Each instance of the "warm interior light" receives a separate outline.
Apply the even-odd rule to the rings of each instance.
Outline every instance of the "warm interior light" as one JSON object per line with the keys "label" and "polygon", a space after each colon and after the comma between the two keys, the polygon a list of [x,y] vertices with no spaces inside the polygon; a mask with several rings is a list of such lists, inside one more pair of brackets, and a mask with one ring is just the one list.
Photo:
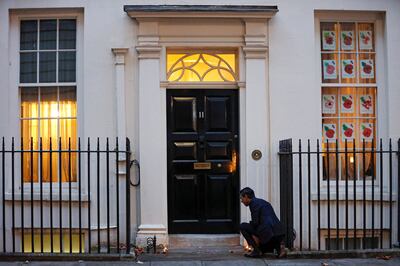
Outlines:
{"label": "warm interior light", "polygon": [[168,250],[167,246],[164,246],[162,253],[165,254],[169,251]]}
{"label": "warm interior light", "polygon": [[228,166],[228,172],[231,173],[235,172],[236,170],[237,165],[236,160],[237,162],[237,155],[235,150],[232,155],[232,159]]}
{"label": "warm interior light", "polygon": [[236,57],[236,53],[232,52],[233,53],[169,53],[167,56],[167,77],[168,81],[183,82],[216,82],[233,81],[237,80]]}
{"label": "warm interior light", "polygon": [[[71,139],[71,149],[75,148],[77,143],[76,128],[76,102],[70,100],[60,101],[42,101],[40,104],[35,101],[22,101],[21,106],[23,120],[21,120],[21,134],[24,141],[24,149],[28,151],[31,147],[31,138],[33,141],[33,149],[39,149],[39,138],[42,138],[42,150],[50,150],[50,138],[52,138],[52,150],[58,149],[58,137],[62,137],[62,144],[64,149],[68,148],[68,140]],[[36,152],[33,156],[33,160],[31,163],[31,158],[29,153],[24,153],[24,182],[38,182],[38,167],[39,159]],[[53,154],[52,159],[52,173],[50,173],[50,158],[48,153],[43,153],[42,166],[42,174],[43,182],[50,182],[50,175],[55,183],[58,179],[58,161],[57,154]],[[68,181],[68,167],[62,168],[62,181]],[[71,181],[76,181],[76,164],[72,163],[72,176]],[[63,155],[62,158],[64,166],[68,165],[68,156]],[[73,163],[76,155],[74,152],[71,158]],[[32,178],[30,175],[31,171],[33,174]]]}
{"label": "warm interior light", "polygon": [[354,157],[351,156],[350,159],[350,163],[354,163]]}

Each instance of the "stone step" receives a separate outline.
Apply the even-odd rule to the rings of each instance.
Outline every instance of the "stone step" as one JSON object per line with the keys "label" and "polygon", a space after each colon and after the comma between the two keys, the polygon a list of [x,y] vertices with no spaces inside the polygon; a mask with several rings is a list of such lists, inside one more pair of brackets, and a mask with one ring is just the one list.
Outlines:
{"label": "stone step", "polygon": [[240,246],[240,234],[169,234],[169,249],[195,248],[208,247],[219,247]]}

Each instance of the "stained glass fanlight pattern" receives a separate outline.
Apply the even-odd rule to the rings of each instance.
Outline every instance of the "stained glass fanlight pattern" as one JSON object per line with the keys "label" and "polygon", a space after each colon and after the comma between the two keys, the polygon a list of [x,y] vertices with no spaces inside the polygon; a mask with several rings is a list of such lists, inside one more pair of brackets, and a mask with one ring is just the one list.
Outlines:
{"label": "stained glass fanlight pattern", "polygon": [[167,80],[171,82],[234,82],[238,80],[237,65],[237,56],[235,52],[227,53],[185,53],[182,52],[178,53],[167,53]]}

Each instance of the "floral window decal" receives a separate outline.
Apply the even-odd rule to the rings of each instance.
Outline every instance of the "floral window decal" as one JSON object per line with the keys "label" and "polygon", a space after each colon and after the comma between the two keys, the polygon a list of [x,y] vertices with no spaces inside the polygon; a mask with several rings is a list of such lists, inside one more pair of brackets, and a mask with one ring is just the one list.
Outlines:
{"label": "floral window decal", "polygon": [[232,52],[228,53],[181,53],[167,53],[167,80],[171,82],[233,82],[238,80],[237,65],[236,61],[237,59],[236,53]]}

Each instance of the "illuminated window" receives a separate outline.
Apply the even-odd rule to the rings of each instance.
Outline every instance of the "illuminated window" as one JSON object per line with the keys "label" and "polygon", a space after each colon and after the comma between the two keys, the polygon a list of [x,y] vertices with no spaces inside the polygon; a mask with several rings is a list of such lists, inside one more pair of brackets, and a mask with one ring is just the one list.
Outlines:
{"label": "illuminated window", "polygon": [[[42,140],[42,149],[49,151],[51,138],[51,150],[59,150],[59,140],[61,137],[62,150],[68,150],[70,140],[71,150],[76,149],[77,145],[76,91],[75,87],[30,87],[28,88],[21,88],[21,134],[23,141],[23,149],[29,151],[33,146],[33,150],[38,150],[40,137]],[[42,155],[42,169],[39,169],[39,154],[35,151],[31,156],[31,152],[25,152],[24,155],[23,173],[25,182],[30,182],[32,178],[34,182],[38,182],[41,173],[43,182],[50,182],[50,178],[54,182],[58,181],[59,168],[58,170],[59,159],[57,153],[52,153],[50,167],[50,153],[45,151]],[[68,182],[70,174],[72,183],[76,181],[76,153],[71,153],[71,168],[69,165],[69,153],[63,152],[61,158],[61,173],[63,182]]]}
{"label": "illuminated window", "polygon": [[[327,156],[324,154],[324,179],[335,179],[338,172],[340,179],[345,180],[346,176],[350,179],[372,179],[375,175],[376,157],[370,151],[376,147],[377,121],[376,111],[377,101],[375,36],[374,23],[360,22],[321,22],[321,65],[322,97],[321,102],[322,118],[323,146],[325,150],[329,147],[330,152],[329,159],[329,171]],[[357,154],[355,158],[351,155],[347,157],[347,174],[345,169],[346,161],[344,154],[339,155],[338,163],[334,154],[337,142],[339,151],[344,151],[346,142],[349,153],[353,150],[354,144],[357,151],[362,150],[365,144],[365,163],[362,154]]]}
{"label": "illuminated window", "polygon": [[174,52],[170,51],[167,55],[167,80],[174,82],[233,82],[238,80],[237,61],[237,56],[235,52],[206,52],[202,53],[190,52],[184,52],[180,51]]}
{"label": "illuminated window", "polygon": [[[77,117],[76,94],[76,19],[41,19],[39,20],[22,20],[20,26],[20,109],[21,137],[24,150],[22,168],[24,182],[58,182],[61,175],[61,182],[76,182],[76,153],[71,153],[71,157],[67,152],[63,152],[59,159],[59,153],[54,152],[50,154],[49,150],[59,150],[59,142],[61,138],[61,150],[75,150],[77,146]],[[43,152],[42,156],[37,152],[40,148],[40,139],[42,143],[42,150],[48,152]]]}
{"label": "illuminated window", "polygon": [[[43,253],[51,253],[51,235],[48,233],[43,233]],[[32,237],[31,233],[24,233],[24,250],[27,254],[32,252],[32,240],[31,242]],[[72,253],[79,253],[79,249],[80,241],[78,233],[72,233]],[[53,234],[53,252],[58,253],[60,252],[60,236],[58,231]],[[70,243],[69,233],[65,232],[62,236],[63,240],[63,253],[69,253]],[[37,233],[34,233],[34,252],[41,253],[41,235]],[[85,250],[84,243],[85,245],[84,237],[84,233],[81,236],[81,248],[83,252]]]}

